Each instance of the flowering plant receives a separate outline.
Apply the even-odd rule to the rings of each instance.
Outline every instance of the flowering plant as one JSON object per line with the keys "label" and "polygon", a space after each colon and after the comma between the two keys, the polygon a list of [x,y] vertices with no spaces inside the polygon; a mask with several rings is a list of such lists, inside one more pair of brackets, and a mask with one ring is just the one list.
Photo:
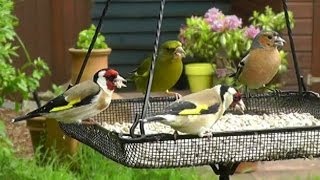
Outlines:
{"label": "flowering plant", "polygon": [[[238,63],[245,55],[248,51],[254,38],[262,29],[267,30],[272,30],[280,32],[284,30],[286,26],[284,15],[284,12],[275,14],[270,7],[266,6],[264,13],[261,13],[254,11],[253,16],[248,19],[252,24],[242,27],[242,19],[234,15],[225,15],[218,9],[214,7],[208,10],[203,17],[192,16],[192,17],[186,19],[186,23],[180,30],[179,39],[183,44],[188,56],[199,62],[206,62],[213,63],[216,67],[216,79],[215,83],[224,83],[230,85],[234,85],[234,79],[228,76],[231,72],[235,72]],[[286,53],[281,50],[282,65],[280,69],[279,73],[284,73],[287,69]],[[293,22],[293,17],[291,12],[289,12],[290,22]]]}

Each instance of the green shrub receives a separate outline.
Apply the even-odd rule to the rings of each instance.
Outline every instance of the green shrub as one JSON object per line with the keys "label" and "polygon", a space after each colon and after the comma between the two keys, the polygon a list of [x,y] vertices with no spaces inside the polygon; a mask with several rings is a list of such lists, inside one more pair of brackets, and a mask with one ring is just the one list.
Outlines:
{"label": "green shrub", "polygon": [[[0,0],[0,20],[0,70],[0,108],[4,102],[5,98],[12,97],[13,99],[16,93],[22,96],[22,99],[28,99],[29,93],[34,91],[40,86],[39,81],[44,75],[49,73],[49,69],[47,65],[41,58],[31,59],[22,41],[18,36],[14,30],[18,23],[18,19],[12,14],[13,8],[13,0]],[[12,57],[18,56],[17,51],[16,53],[18,47],[12,45],[14,40],[17,40],[24,52],[26,56],[26,60],[20,68],[14,67]],[[30,76],[26,74],[27,70],[28,71],[32,72]]]}
{"label": "green shrub", "polygon": [[[95,25],[92,24],[88,29],[85,29],[83,30],[79,33],[76,45],[77,50],[78,49],[88,49],[92,40],[93,37],[96,29]],[[104,49],[109,47],[105,41],[105,37],[100,33],[99,32],[96,41],[94,45],[94,49]]]}

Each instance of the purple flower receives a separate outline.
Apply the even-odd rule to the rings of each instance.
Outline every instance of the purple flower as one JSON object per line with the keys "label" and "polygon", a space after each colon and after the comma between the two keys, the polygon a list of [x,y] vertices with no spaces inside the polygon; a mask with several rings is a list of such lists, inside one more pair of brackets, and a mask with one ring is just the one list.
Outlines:
{"label": "purple flower", "polygon": [[224,14],[218,9],[214,7],[214,8],[209,9],[205,14],[204,16],[206,21],[209,25],[210,23],[211,28],[213,31],[222,32],[224,29]]}
{"label": "purple flower", "polygon": [[217,68],[216,70],[216,74],[218,78],[222,78],[226,76],[228,72],[228,69],[224,68]]}
{"label": "purple flower", "polygon": [[246,28],[244,33],[247,38],[251,39],[255,38],[255,37],[259,32],[260,34],[260,30],[257,26],[257,29],[255,26],[251,25],[250,26]]}
{"label": "purple flower", "polygon": [[213,29],[214,30],[216,30],[222,27],[221,26],[220,24],[223,22],[221,22],[224,18],[224,14],[218,9],[214,7],[214,8],[209,9],[205,14],[204,17],[205,19],[209,24],[214,26]]}
{"label": "purple flower", "polygon": [[238,16],[233,15],[229,15],[225,17],[225,27],[228,29],[233,30],[238,28],[241,27],[242,23],[242,19],[237,17]]}
{"label": "purple flower", "polygon": [[205,13],[205,15],[204,16],[206,20],[210,23],[216,20],[217,19],[219,19],[224,16],[222,12],[218,9],[214,7],[210,9]]}
{"label": "purple flower", "polygon": [[221,32],[225,29],[224,24],[225,24],[224,19],[221,19],[214,21],[211,23],[210,22],[211,28],[213,31]]}

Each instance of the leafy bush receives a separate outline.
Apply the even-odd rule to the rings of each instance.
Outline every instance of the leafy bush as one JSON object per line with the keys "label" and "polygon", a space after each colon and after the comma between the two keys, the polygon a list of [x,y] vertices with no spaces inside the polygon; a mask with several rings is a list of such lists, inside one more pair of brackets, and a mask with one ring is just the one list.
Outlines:
{"label": "leafy bush", "polygon": [[[96,29],[95,25],[92,24],[88,29],[85,29],[80,32],[78,36],[78,38],[76,44],[76,48],[81,49],[88,49],[92,40],[93,37]],[[94,49],[104,49],[109,47],[105,41],[105,37],[100,33],[99,32],[96,41],[94,45]]]}
{"label": "leafy bush", "polygon": [[[22,96],[23,99],[28,99],[29,93],[36,90],[40,86],[39,81],[44,75],[49,73],[49,69],[47,65],[41,58],[31,59],[22,41],[15,32],[14,29],[18,23],[18,19],[12,14],[13,8],[13,0],[0,0],[0,20],[0,70],[0,106],[4,103],[4,99],[10,97],[14,97],[17,93]],[[19,68],[14,67],[12,57],[19,56],[16,52],[18,47],[12,45],[14,40],[17,40],[24,52],[27,58],[23,65]],[[32,71],[31,75],[26,74],[27,71]]]}

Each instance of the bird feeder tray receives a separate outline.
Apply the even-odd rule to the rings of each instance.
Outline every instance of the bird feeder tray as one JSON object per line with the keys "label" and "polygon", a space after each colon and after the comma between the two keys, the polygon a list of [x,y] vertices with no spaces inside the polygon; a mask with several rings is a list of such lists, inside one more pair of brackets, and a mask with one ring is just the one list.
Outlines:
{"label": "bird feeder tray", "polygon": [[[155,134],[147,135],[143,138],[133,138],[128,134],[123,134],[107,130],[102,125],[105,123],[112,124],[116,122],[133,122],[135,118],[135,113],[140,113],[143,105],[143,98],[136,98],[134,99],[125,99],[113,100],[109,108],[95,117],[98,122],[96,125],[76,124],[59,124],[66,134],[88,145],[110,159],[127,166],[139,168],[158,168],[181,167],[215,164],[236,163],[250,161],[263,161],[318,157],[320,156],[320,126],[316,126],[284,128],[230,132],[213,133],[211,138],[188,135],[179,135],[176,141],[172,134]],[[242,98],[247,107],[245,114],[304,113],[309,113],[316,118],[320,118],[320,101],[319,97],[316,93],[306,92],[302,94],[295,92],[278,92],[276,93],[257,94]],[[151,108],[147,116],[162,110],[165,106],[174,101],[174,98],[160,97],[150,98]],[[132,112],[127,112],[129,108]]]}

